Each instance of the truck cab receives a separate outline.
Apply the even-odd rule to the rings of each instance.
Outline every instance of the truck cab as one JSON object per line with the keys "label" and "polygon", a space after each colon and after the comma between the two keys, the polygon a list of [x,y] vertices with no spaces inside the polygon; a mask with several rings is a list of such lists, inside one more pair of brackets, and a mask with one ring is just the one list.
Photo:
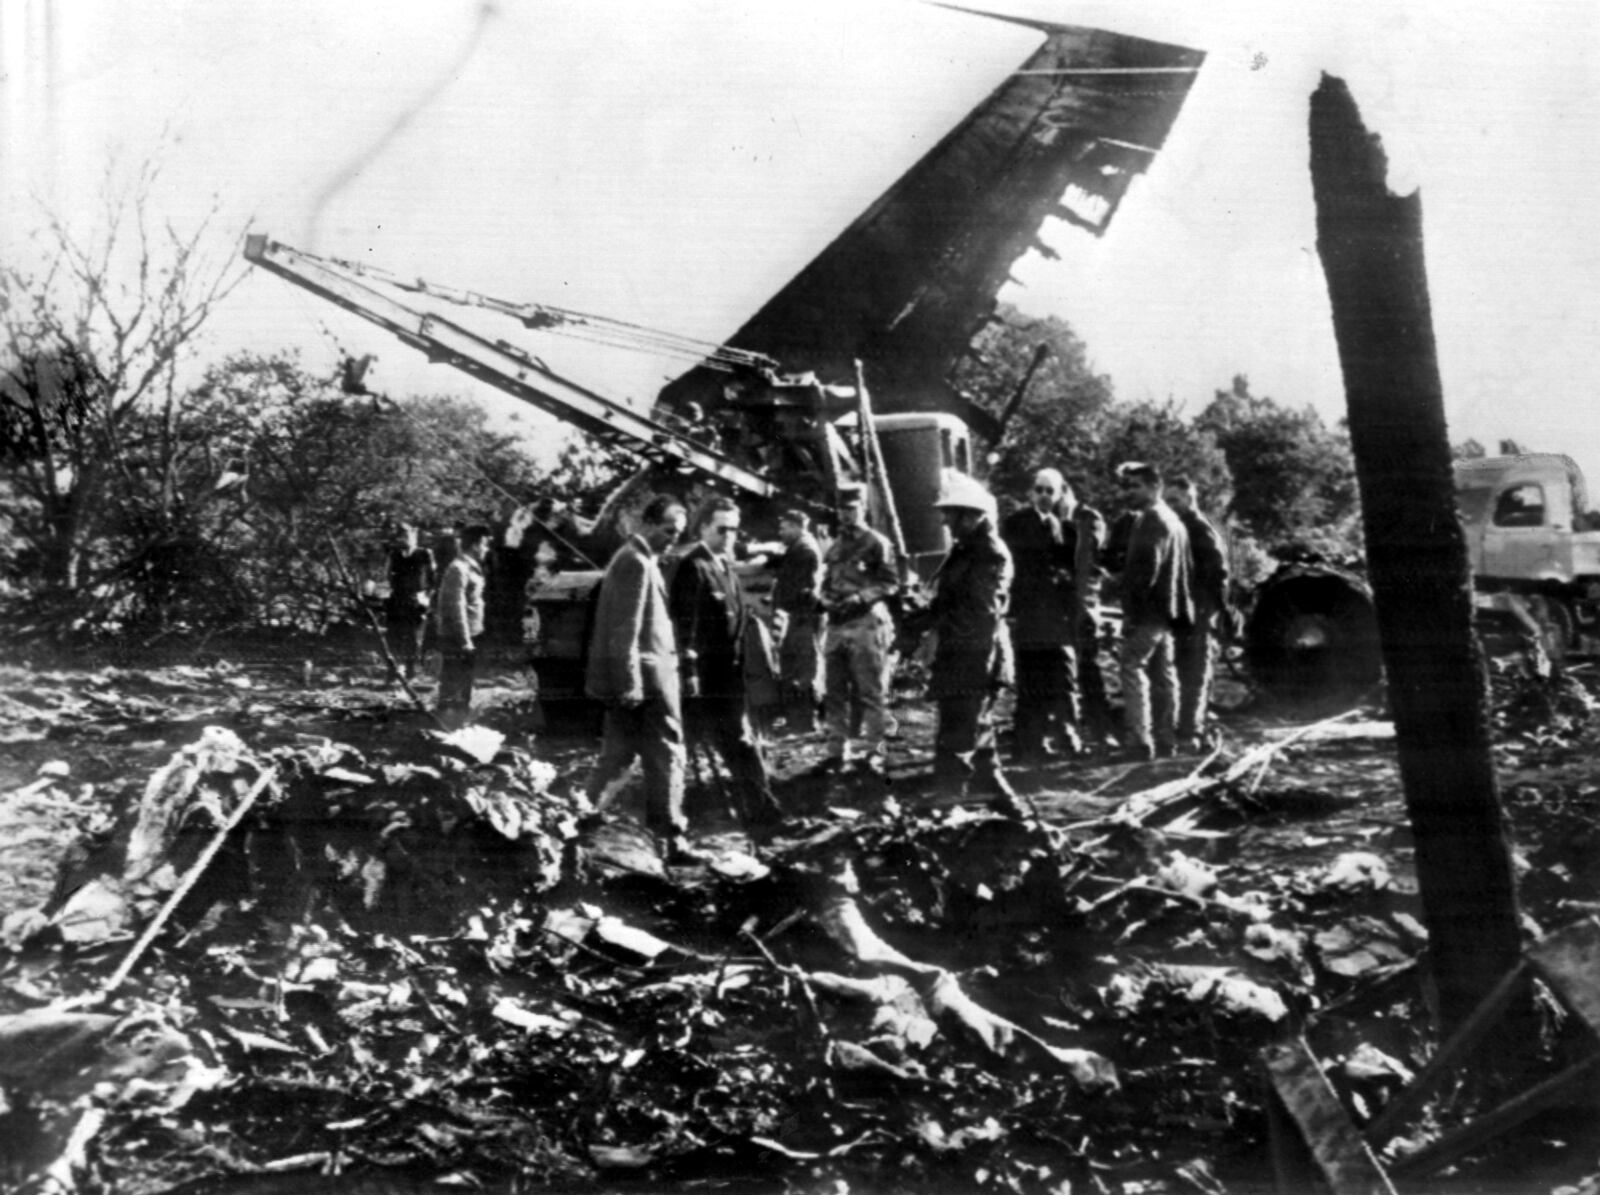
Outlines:
{"label": "truck cab", "polygon": [[1600,513],[1588,509],[1585,479],[1577,464],[1566,455],[1540,453],[1457,461],[1454,467],[1458,509],[1467,541],[1471,567],[1482,605],[1518,616],[1525,613],[1538,625],[1551,655],[1558,657],[1571,650],[1600,648]]}
{"label": "truck cab", "polygon": [[884,461],[886,475],[904,535],[907,558],[916,573],[925,578],[932,575],[950,549],[949,535],[934,504],[938,497],[942,470],[951,469],[967,475],[972,472],[972,448],[969,429],[963,420],[946,413],[929,413],[878,415],[873,420]]}

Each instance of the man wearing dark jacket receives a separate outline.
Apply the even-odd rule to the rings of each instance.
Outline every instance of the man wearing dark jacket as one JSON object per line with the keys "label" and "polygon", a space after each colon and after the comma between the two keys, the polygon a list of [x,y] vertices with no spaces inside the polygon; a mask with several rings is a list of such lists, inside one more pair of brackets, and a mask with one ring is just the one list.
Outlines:
{"label": "man wearing dark jacket", "polygon": [[1015,759],[1018,764],[1039,764],[1051,753],[1045,739],[1054,726],[1066,753],[1077,754],[1081,747],[1078,731],[1076,663],[1071,644],[1074,640],[1072,574],[1076,548],[1076,528],[1061,522],[1052,510],[1066,485],[1060,472],[1046,467],[1034,476],[1029,503],[1009,514],[1001,524],[1001,536],[1013,558],[1015,574],[1010,597],[1010,624],[1016,659]]}
{"label": "man wearing dark jacket", "polygon": [[750,829],[768,828],[782,820],[782,811],[771,790],[765,763],[755,739],[746,707],[745,642],[751,613],[731,561],[741,519],[737,505],[728,498],[711,498],[700,511],[699,541],[679,562],[669,590],[669,605],[677,638],[684,691],[689,743],[706,742],[721,755],[729,773],[736,804]]}
{"label": "man wearing dark jacket", "polygon": [[669,496],[658,496],[643,509],[639,532],[618,549],[608,565],[599,593],[586,671],[586,694],[605,703],[603,746],[588,783],[589,798],[602,808],[627,776],[636,757],[641,760],[645,778],[646,826],[661,838],[668,863],[682,860],[687,825],[683,809],[685,759],[677,650],[660,563],[660,555],[680,537],[688,520],[683,505]]}
{"label": "man wearing dark jacket", "polygon": [[928,692],[939,706],[934,758],[934,781],[940,796],[956,796],[984,792],[997,798],[1007,812],[1018,812],[1016,798],[998,766],[992,722],[993,703],[1000,689],[1011,684],[1013,677],[1010,647],[1004,620],[1013,571],[1011,554],[996,532],[994,499],[977,480],[962,474],[946,470],[936,505],[955,542],[939,573],[928,615],[937,639]]}
{"label": "man wearing dark jacket", "polygon": [[412,677],[420,660],[428,612],[438,574],[432,552],[420,545],[418,528],[411,524],[400,524],[389,556],[388,569],[389,592],[385,610],[386,626],[394,650],[407,678]]}
{"label": "man wearing dark jacket", "polygon": [[1148,464],[1129,464],[1118,469],[1121,488],[1136,517],[1132,520],[1120,580],[1123,621],[1123,642],[1120,666],[1127,728],[1126,749],[1131,759],[1143,760],[1174,753],[1176,736],[1176,678],[1174,656],[1174,632],[1193,623],[1188,536],[1183,524],[1163,499],[1160,471]]}
{"label": "man wearing dark jacket", "polygon": [[1178,629],[1174,640],[1179,691],[1177,727],[1178,742],[1188,749],[1203,749],[1213,672],[1215,647],[1220,617],[1227,604],[1228,563],[1220,532],[1198,508],[1196,487],[1190,478],[1182,476],[1172,479],[1166,490],[1169,503],[1184,525],[1189,539],[1194,619],[1191,626]]}

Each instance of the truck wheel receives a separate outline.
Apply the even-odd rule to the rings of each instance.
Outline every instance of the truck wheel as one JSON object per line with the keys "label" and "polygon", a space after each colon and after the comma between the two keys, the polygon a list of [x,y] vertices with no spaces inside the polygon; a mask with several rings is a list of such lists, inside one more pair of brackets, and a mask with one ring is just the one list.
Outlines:
{"label": "truck wheel", "polygon": [[1572,611],[1563,599],[1549,594],[1536,593],[1524,595],[1523,599],[1530,614],[1540,627],[1542,646],[1552,664],[1561,665],[1574,647],[1575,623]]}

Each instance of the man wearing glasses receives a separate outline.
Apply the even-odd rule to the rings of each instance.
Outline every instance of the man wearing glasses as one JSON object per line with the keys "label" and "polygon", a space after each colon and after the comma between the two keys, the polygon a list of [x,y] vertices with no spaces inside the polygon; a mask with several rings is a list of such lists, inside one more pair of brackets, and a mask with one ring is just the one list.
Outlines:
{"label": "man wearing glasses", "polygon": [[763,756],[756,742],[746,707],[745,642],[751,612],[733,567],[733,554],[742,516],[735,502],[725,497],[713,497],[699,510],[698,542],[680,561],[670,587],[669,606],[676,633],[685,700],[686,733],[691,746],[704,741],[722,757],[730,777],[735,804],[749,829],[768,829],[782,820],[782,811],[772,792]]}
{"label": "man wearing glasses", "polygon": [[1009,607],[1013,643],[1016,650],[1015,760],[1022,765],[1037,765],[1056,753],[1045,740],[1054,727],[1062,753],[1080,754],[1076,669],[1072,650],[1073,584],[1076,532],[1070,524],[1064,526],[1053,511],[1066,488],[1062,474],[1051,467],[1039,470],[1032,481],[1031,502],[1008,515],[1001,525],[1001,536],[1012,555],[1015,568]]}

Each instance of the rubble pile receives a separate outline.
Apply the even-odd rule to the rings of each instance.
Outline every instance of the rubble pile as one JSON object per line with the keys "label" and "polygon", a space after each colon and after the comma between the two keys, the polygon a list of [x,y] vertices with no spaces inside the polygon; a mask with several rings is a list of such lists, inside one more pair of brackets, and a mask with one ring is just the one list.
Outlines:
{"label": "rubble pile", "polygon": [[[1425,944],[1404,831],[1380,825],[1365,849],[1267,861],[1239,849],[1242,829],[1316,815],[1261,779],[1275,748],[1259,748],[1062,825],[922,805],[911,796],[827,804],[757,853],[736,833],[712,838],[704,865],[667,871],[627,817],[598,818],[581,795],[580,780],[479,726],[451,735],[419,731],[366,751],[320,738],[258,752],[232,732],[211,728],[145,779],[129,778],[123,816],[72,855],[50,903],[6,918],[1,983],[0,1049],[8,1184],[157,1192],[188,1180],[265,1193],[290,1176],[378,1174],[508,1191],[538,1184],[792,1190],[1215,1191],[1261,1178],[1267,1150],[1259,1051],[1305,1031],[1353,1106],[1376,1109],[1425,1056],[1416,961]],[[1593,875],[1572,867],[1542,876],[1534,916],[1569,917],[1592,893]]]}

